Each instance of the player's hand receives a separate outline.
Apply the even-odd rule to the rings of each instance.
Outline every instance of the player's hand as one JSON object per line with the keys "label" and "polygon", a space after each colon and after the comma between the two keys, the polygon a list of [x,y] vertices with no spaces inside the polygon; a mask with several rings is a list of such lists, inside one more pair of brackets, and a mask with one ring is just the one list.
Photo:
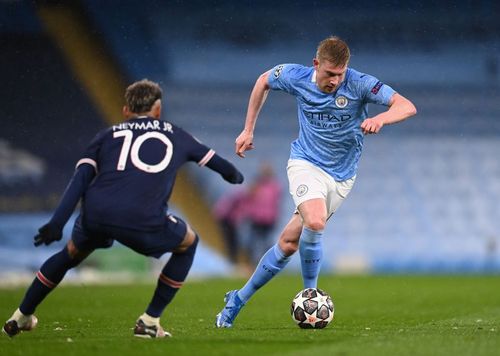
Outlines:
{"label": "player's hand", "polygon": [[234,173],[230,175],[224,176],[222,177],[228,182],[234,184],[239,184],[243,183],[244,179],[244,177],[242,173],[240,171],[236,170],[235,171]]}
{"label": "player's hand", "polygon": [[379,132],[383,126],[383,123],[379,120],[372,118],[366,118],[361,125],[362,132],[366,135],[369,134],[375,134],[379,133]]}
{"label": "player's hand", "polygon": [[254,149],[253,142],[253,133],[249,132],[250,131],[243,130],[237,138],[235,142],[235,153],[239,156],[243,158],[245,157],[245,156],[244,152],[250,150]]}
{"label": "player's hand", "polygon": [[34,246],[38,246],[42,244],[48,245],[55,241],[61,240],[62,236],[62,229],[50,223],[47,223],[38,230],[39,233],[34,237]]}

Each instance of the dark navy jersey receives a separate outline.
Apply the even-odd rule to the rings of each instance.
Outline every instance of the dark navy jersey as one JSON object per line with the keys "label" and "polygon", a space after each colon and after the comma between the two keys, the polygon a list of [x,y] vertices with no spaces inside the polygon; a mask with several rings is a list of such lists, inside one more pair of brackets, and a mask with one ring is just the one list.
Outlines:
{"label": "dark navy jersey", "polygon": [[206,165],[214,155],[214,151],[198,141],[184,130],[168,122],[154,119],[150,117],[134,118],[99,132],[86,150],[84,156],[77,162],[77,167],[83,164],[91,164],[97,172],[95,178],[83,196],[82,211],[85,221],[112,226],[116,226],[146,231],[161,229],[164,225],[167,203],[172,191],[178,169],[186,162],[193,161],[202,166]]}

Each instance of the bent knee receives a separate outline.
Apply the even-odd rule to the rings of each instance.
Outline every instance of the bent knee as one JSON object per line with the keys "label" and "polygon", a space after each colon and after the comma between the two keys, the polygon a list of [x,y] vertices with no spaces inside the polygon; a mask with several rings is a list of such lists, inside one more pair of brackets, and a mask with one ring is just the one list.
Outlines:
{"label": "bent knee", "polygon": [[282,251],[286,257],[293,255],[296,251],[297,251],[299,246],[298,241],[290,241],[280,240],[279,242],[279,246]]}
{"label": "bent knee", "polygon": [[73,240],[69,240],[66,246],[68,253],[69,257],[72,259],[73,259],[77,258],[80,252],[74,243]]}
{"label": "bent knee", "polygon": [[298,214],[294,214],[291,219],[282,232],[279,238],[279,242],[278,243],[280,248],[286,256],[290,256],[294,254],[298,249],[300,236],[302,229],[302,220]]}
{"label": "bent knee", "polygon": [[312,219],[309,221],[304,221],[304,226],[311,230],[316,231],[323,231],[326,225],[326,220],[324,219],[319,218],[317,219]]}
{"label": "bent knee", "polygon": [[73,240],[70,239],[67,244],[66,247],[68,254],[68,256],[73,260],[78,261],[82,261],[93,251],[82,251],[77,248],[73,241]]}
{"label": "bent knee", "polygon": [[195,244],[197,244],[198,240],[196,233],[191,229],[188,224],[186,234],[183,240],[179,246],[172,252],[176,253],[183,253]]}

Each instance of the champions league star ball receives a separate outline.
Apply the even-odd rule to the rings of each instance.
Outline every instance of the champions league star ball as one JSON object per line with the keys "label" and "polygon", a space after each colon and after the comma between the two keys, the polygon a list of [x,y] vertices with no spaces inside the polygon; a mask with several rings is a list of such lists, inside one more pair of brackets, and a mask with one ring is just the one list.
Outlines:
{"label": "champions league star ball", "polygon": [[294,298],[291,305],[291,315],[293,320],[302,328],[313,328],[320,329],[325,327],[333,320],[334,314],[334,305],[331,297],[327,293],[320,289],[316,288],[308,288],[299,292]]}

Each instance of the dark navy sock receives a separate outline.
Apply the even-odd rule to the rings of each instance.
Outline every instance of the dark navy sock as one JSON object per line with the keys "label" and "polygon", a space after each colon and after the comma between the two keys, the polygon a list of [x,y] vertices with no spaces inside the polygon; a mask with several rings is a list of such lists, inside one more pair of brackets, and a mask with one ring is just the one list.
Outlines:
{"label": "dark navy sock", "polygon": [[37,273],[36,277],[28,289],[22,302],[19,308],[22,313],[26,315],[33,314],[36,308],[43,300],[60,282],[64,277],[67,271],[80,263],[70,258],[66,246],[62,250],[55,254],[47,260],[45,262]]}
{"label": "dark navy sock", "polygon": [[196,236],[195,240],[191,246],[183,253],[173,253],[169,260],[163,269],[159,277],[154,295],[146,311],[147,314],[152,317],[160,317],[166,307],[172,300],[177,292],[182,286],[185,279],[186,278],[194,260],[195,253],[199,238]]}

